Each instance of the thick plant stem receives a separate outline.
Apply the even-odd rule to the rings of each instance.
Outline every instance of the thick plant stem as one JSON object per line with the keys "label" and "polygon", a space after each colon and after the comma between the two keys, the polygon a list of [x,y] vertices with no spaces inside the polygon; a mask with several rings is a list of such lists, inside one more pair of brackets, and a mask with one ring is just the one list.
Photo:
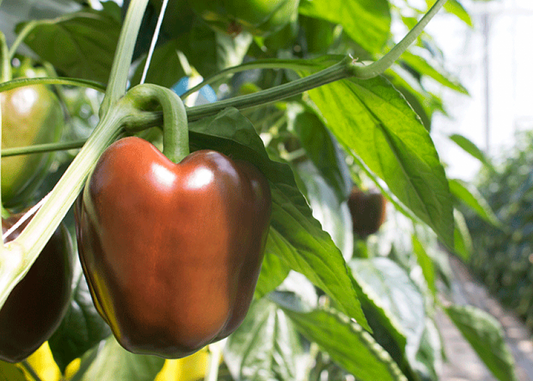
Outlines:
{"label": "thick plant stem", "polygon": [[10,80],[12,75],[11,72],[11,64],[7,44],[4,34],[0,30],[0,82],[5,82]]}
{"label": "thick plant stem", "polygon": [[2,307],[10,292],[29,270],[41,251],[74,202],[82,188],[87,177],[101,154],[121,133],[121,128],[131,111],[129,105],[119,105],[120,100],[126,92],[128,74],[136,39],[148,0],[132,0],[121,33],[111,72],[108,90],[100,110],[101,121],[83,148],[54,188],[38,212],[21,234],[14,240],[8,243],[0,255],[0,308]]}
{"label": "thick plant stem", "polygon": [[9,252],[4,251],[0,257],[0,307],[3,305],[13,287],[23,278],[43,248],[74,202],[81,190],[87,177],[101,154],[120,134],[122,130],[120,127],[128,116],[127,108],[122,109],[116,106],[113,113],[109,113],[89,139],[82,150],[74,160],[29,224],[16,239],[8,243],[5,247]]}
{"label": "thick plant stem", "polygon": [[228,107],[235,107],[241,110],[281,100],[296,95],[300,94],[306,91],[350,76],[352,59],[347,57],[340,62],[319,72],[297,80],[262,91],[244,96],[240,96],[204,105],[189,108],[187,113],[190,122],[208,116],[213,115]]}
{"label": "thick plant stem", "polygon": [[[185,107],[179,96],[170,89],[155,85],[149,84],[142,84],[133,88],[128,92],[127,97],[132,102],[134,110],[142,110],[154,104],[161,106],[163,114],[163,154],[170,160],[175,163],[179,163],[183,158],[189,154],[189,144],[187,114]],[[134,129],[126,127],[127,130],[134,131]]]}
{"label": "thick plant stem", "polygon": [[128,79],[128,74],[132,59],[137,36],[140,28],[143,16],[149,0],[132,0],[129,6],[119,38],[116,54],[112,65],[108,87],[102,104],[100,110],[100,116],[104,115],[126,92]]}

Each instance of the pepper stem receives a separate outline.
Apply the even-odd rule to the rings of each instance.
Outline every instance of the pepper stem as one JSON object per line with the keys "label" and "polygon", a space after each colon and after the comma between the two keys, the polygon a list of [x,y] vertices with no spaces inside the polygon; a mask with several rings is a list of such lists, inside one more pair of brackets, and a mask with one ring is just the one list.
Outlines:
{"label": "pepper stem", "polygon": [[[170,160],[175,163],[179,163],[183,158],[189,154],[189,144],[187,114],[184,104],[178,95],[171,90],[161,86],[150,84],[142,84],[134,87],[126,94],[125,99],[131,102],[134,110],[138,110],[153,111],[154,107],[161,106],[163,114],[163,154]],[[125,126],[128,132],[134,132],[138,131],[137,129]]]}

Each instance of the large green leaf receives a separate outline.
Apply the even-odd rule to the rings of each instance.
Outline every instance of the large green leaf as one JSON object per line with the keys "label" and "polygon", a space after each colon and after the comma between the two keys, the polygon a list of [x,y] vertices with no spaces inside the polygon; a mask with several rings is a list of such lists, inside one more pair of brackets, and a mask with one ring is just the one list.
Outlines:
{"label": "large green leaf", "polygon": [[[116,18],[113,10],[118,7],[115,3],[101,11],[89,9],[60,17],[54,20],[44,20],[38,23],[23,41],[44,60],[50,62],[58,71],[63,72],[66,76],[93,80],[106,83],[108,79],[113,60],[121,25],[120,21]],[[24,24],[19,24],[16,29],[17,33],[23,28]]]}
{"label": "large green leaf", "polygon": [[64,371],[68,364],[73,360],[81,356],[88,350],[111,334],[109,327],[100,316],[95,308],[85,279],[78,263],[79,275],[74,284],[73,295],[70,306],[66,314],[59,327],[49,340],[49,343],[54,359],[61,371]]}
{"label": "large green leaf", "polygon": [[502,381],[510,381],[517,380],[517,376],[515,372],[514,360],[510,351],[505,341],[503,331],[499,322],[493,317],[484,311],[472,306],[466,306],[452,305],[444,309],[447,314],[455,325],[493,374],[497,378]]}
{"label": "large green leaf", "polygon": [[477,214],[477,215],[488,223],[496,227],[501,227],[502,225],[488,203],[474,186],[458,179],[450,179],[449,182],[450,190],[455,197],[462,202]]}
{"label": "large green leaf", "polygon": [[106,341],[104,346],[100,351],[83,376],[83,381],[92,381],[96,380],[103,381],[126,380],[131,381],[153,381],[155,377],[160,371],[164,364],[164,359],[159,357],[153,356],[136,355],[127,351],[120,346],[112,335]]}
{"label": "large green leaf", "polygon": [[391,321],[405,336],[407,340],[406,352],[408,357],[413,357],[418,350],[424,328],[425,316],[425,308],[423,296],[404,269],[388,258],[379,257],[371,259],[352,259],[349,264],[353,272],[353,276],[364,292],[375,304],[383,309]]}
{"label": "large green leaf", "polygon": [[331,309],[319,309],[308,312],[296,311],[282,303],[280,305],[301,333],[310,341],[315,342],[336,362],[361,381],[369,381],[406,380],[397,365],[386,351],[359,325],[345,316]]}
{"label": "large green leaf", "polygon": [[385,0],[300,0],[299,12],[307,16],[326,20],[336,24],[340,24],[347,35],[362,47],[372,53],[379,53],[390,36],[390,28],[391,18],[389,6],[389,2]]}
{"label": "large green leaf", "polygon": [[320,87],[309,92],[311,98],[317,106],[325,123],[334,134],[339,142],[359,156],[374,173],[385,181],[392,192],[423,221],[429,225],[446,245],[453,248],[453,203],[445,173],[432,140],[416,114],[404,99],[384,77],[378,77],[370,80],[344,80]]}
{"label": "large green leaf", "polygon": [[239,329],[230,336],[224,350],[224,359],[234,379],[244,381],[252,380],[257,381],[268,381],[272,380],[289,381],[297,381],[303,379],[301,363],[301,358],[303,351],[300,339],[291,322],[277,305],[266,299],[253,303],[245,319]]}
{"label": "large green leaf", "polygon": [[245,160],[254,164],[265,174],[270,181],[273,204],[271,226],[266,248],[280,257],[292,269],[303,274],[312,282],[333,298],[347,315],[354,318],[365,328],[369,328],[363,313],[344,258],[327,233],[323,231],[319,223],[312,215],[310,208],[298,189],[291,170],[287,165],[270,160],[260,139],[250,122],[235,109],[228,109],[215,116],[190,124],[191,145],[195,148],[208,148],[215,149],[236,159]]}

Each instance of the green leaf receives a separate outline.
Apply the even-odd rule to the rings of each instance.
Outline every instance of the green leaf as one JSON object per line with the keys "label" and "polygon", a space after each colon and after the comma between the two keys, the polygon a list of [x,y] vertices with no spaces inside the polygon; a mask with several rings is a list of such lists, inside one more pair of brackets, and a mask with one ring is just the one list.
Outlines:
{"label": "green leaf", "polygon": [[422,380],[440,380],[439,371],[442,365],[442,356],[443,350],[441,336],[439,331],[433,320],[426,318],[425,329],[421,339],[419,351],[417,353],[415,359],[410,359],[411,364]]}
{"label": "green leaf", "polygon": [[[110,10],[99,11],[88,9],[63,16],[53,20],[41,20],[23,41],[44,60],[49,62],[59,71],[70,77],[87,79],[107,83],[115,52],[121,25]],[[21,31],[25,24],[19,24],[16,29],[17,33]]]}
{"label": "green leaf", "polygon": [[265,299],[253,303],[242,325],[229,337],[224,350],[224,359],[234,379],[243,381],[252,380],[259,381],[263,380],[267,381],[274,380],[298,381],[303,379],[299,361],[303,355],[303,350],[298,335],[291,322],[277,305]]}
{"label": "green leaf", "polygon": [[[146,78],[146,83],[151,83],[170,88],[180,79],[186,75],[179,57],[179,47],[177,44],[176,40],[172,40],[155,49],[149,67]],[[132,79],[132,83],[139,84],[146,62],[146,58],[140,61],[137,69]]]}
{"label": "green leaf", "polygon": [[515,372],[514,360],[510,351],[505,341],[503,331],[499,322],[493,317],[484,311],[472,306],[464,306],[452,305],[444,309],[447,314],[463,336],[469,343],[496,378],[502,381],[508,381],[517,380],[517,376]]}
{"label": "green leaf", "polygon": [[109,327],[99,315],[94,306],[86,281],[80,270],[80,274],[74,284],[73,295],[70,306],[66,314],[59,327],[49,340],[49,344],[55,361],[62,372],[66,369],[67,365],[73,360],[81,356],[88,350],[111,334]]}
{"label": "green leaf", "polygon": [[417,259],[417,261],[422,270],[423,275],[425,279],[429,289],[434,296],[436,293],[435,276],[435,272],[433,263],[425,248],[415,235],[412,236],[413,250]]}
{"label": "green leaf", "polygon": [[260,275],[255,290],[255,295],[257,298],[261,298],[275,289],[283,282],[290,272],[290,269],[286,262],[272,250],[273,246],[267,243],[267,246],[265,250],[265,255],[262,263]]}
{"label": "green leaf", "polygon": [[376,53],[380,52],[390,36],[390,32],[391,16],[388,1],[384,0],[301,0],[299,6],[299,13],[307,16],[325,20],[333,23],[342,25],[344,31],[349,37],[363,48],[372,53]]}
{"label": "green leaf", "polygon": [[463,94],[469,94],[465,87],[461,84],[457,78],[455,78],[449,73],[444,70],[437,61],[433,60],[429,61],[420,55],[413,54],[414,48],[403,53],[400,59],[413,69],[421,74],[429,77],[441,84],[451,89]]}
{"label": "green leaf", "polygon": [[471,18],[469,14],[461,3],[457,0],[448,0],[444,5],[444,9],[448,12],[456,16],[466,24],[471,27],[475,26],[474,25]]}
{"label": "green leaf", "polygon": [[482,151],[482,150],[477,147],[472,141],[465,137],[459,134],[453,134],[448,137],[462,149],[473,157],[477,159],[483,164],[485,165],[490,169],[495,170],[492,164],[490,161]]}
{"label": "green leaf", "polygon": [[327,233],[323,231],[318,221],[313,218],[310,208],[298,189],[291,170],[287,165],[270,160],[260,139],[250,122],[235,109],[227,109],[214,117],[204,119],[189,125],[192,147],[197,149],[204,148],[215,149],[238,160],[245,160],[257,166],[270,181],[273,204],[271,224],[267,245],[267,249],[279,256],[290,268],[305,275],[308,279],[334,299],[348,316],[353,317],[365,328],[369,328],[361,308],[344,258]]}
{"label": "green leaf", "polygon": [[481,218],[495,227],[501,227],[502,223],[500,222],[490,206],[477,189],[472,185],[458,179],[450,179],[449,182],[450,190],[455,197],[462,202],[472,210]]}
{"label": "green leaf", "polygon": [[188,33],[182,34],[176,41],[177,46],[183,51],[190,63],[204,78],[215,74],[225,68],[241,64],[244,57],[252,41],[252,36],[244,31],[235,37],[214,31],[203,22],[199,21],[193,25],[192,30]]}
{"label": "green leaf", "polygon": [[454,233],[455,237],[455,246],[453,251],[466,263],[468,263],[470,259],[473,249],[472,239],[467,225],[465,220],[463,214],[456,210],[454,212],[455,225],[455,229]]}
{"label": "green leaf", "polygon": [[349,169],[346,163],[344,155],[335,139],[317,116],[312,111],[306,110],[299,110],[296,106],[289,109],[289,125],[299,137],[300,143],[305,150],[310,159],[335,192],[338,198],[339,202],[345,201],[348,197],[352,188],[352,183]]}
{"label": "green leaf", "polygon": [[142,381],[153,381],[155,377],[160,371],[164,364],[165,359],[154,356],[136,355],[127,351],[120,346],[112,335],[106,341],[104,346],[96,358],[91,364],[81,380],[86,381],[102,380],[100,381],[115,380]]}
{"label": "green leaf", "polygon": [[379,257],[371,259],[352,259],[349,263],[355,279],[367,296],[386,313],[390,320],[405,336],[407,340],[406,352],[408,357],[412,357],[417,352],[424,328],[425,314],[425,308],[423,296],[405,271],[390,259],[383,257]]}
{"label": "green leaf", "polygon": [[296,329],[311,342],[315,342],[337,363],[362,381],[369,381],[406,380],[397,365],[386,351],[359,325],[345,316],[331,309],[319,309],[308,312],[297,312],[281,304],[282,308],[295,325]]}
{"label": "green leaf", "polygon": [[352,221],[350,212],[346,202],[338,200],[334,190],[313,165],[309,160],[296,165],[296,171],[300,178],[302,179],[306,197],[311,207],[314,217],[321,223],[323,230],[330,234],[333,241],[343,255],[345,259],[351,258],[353,253],[353,245],[354,241],[352,229]]}
{"label": "green leaf", "polygon": [[27,379],[24,374],[21,368],[14,364],[8,363],[0,360],[0,381],[26,381]]}
{"label": "green leaf", "polygon": [[369,80],[344,80],[320,87],[309,92],[311,98],[319,109],[325,123],[340,143],[360,157],[373,172],[385,181],[392,192],[423,221],[432,228],[446,245],[453,248],[453,203],[445,173],[434,145],[428,133],[413,110],[385,78],[379,77]]}

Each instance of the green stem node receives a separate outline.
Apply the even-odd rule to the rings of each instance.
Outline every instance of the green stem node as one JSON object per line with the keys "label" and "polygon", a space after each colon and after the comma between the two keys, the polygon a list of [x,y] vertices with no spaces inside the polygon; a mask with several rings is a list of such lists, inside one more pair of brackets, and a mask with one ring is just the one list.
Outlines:
{"label": "green stem node", "polygon": [[[163,154],[174,163],[178,163],[189,154],[188,126],[186,109],[180,97],[170,89],[152,84],[141,84],[129,90],[125,98],[131,102],[134,110],[146,110],[150,111],[156,106],[161,106],[163,114]],[[130,127],[126,126],[127,132],[135,132],[139,130]],[[148,126],[140,126],[144,129]]]}

